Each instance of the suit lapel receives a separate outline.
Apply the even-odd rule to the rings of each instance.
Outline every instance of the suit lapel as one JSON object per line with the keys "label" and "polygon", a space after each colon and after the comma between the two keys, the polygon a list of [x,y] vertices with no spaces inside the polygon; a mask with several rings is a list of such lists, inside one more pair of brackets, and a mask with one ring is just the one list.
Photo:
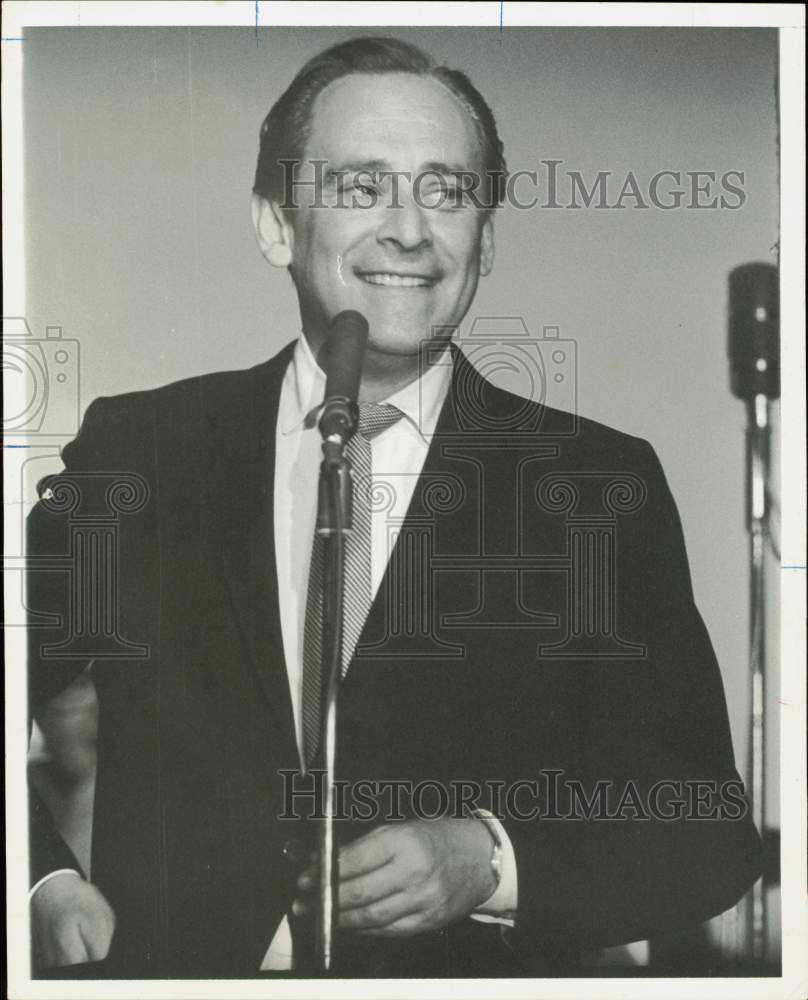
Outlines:
{"label": "suit lapel", "polygon": [[258,673],[284,752],[296,756],[293,718],[280,622],[274,540],[274,489],[275,435],[281,384],[295,345],[290,344],[273,359],[243,374],[243,379],[223,385],[222,396],[210,406],[210,484],[211,522],[214,526],[212,542],[231,601],[232,609],[251,662]]}
{"label": "suit lapel", "polygon": [[[458,555],[472,551],[479,528],[481,491],[478,467],[453,457],[453,450],[470,440],[457,420],[455,397],[476,373],[458,350],[453,347],[453,372],[450,390],[443,405],[406,513],[358,643],[359,653],[354,665],[369,657],[386,659],[453,658],[461,656],[461,647],[454,643],[442,641],[438,635],[440,623],[431,619],[437,611],[432,585],[437,582],[429,561],[435,555]],[[456,589],[454,596],[462,603],[461,589]],[[353,665],[346,676],[350,680]]]}
{"label": "suit lapel", "polygon": [[[536,439],[545,410],[494,387],[466,358],[453,344],[453,379],[395,545],[360,638],[358,662],[367,657],[398,658],[456,658],[462,649],[442,625],[456,615],[469,619],[469,612],[482,597],[482,577],[475,579],[474,571],[454,572],[450,565],[463,566],[468,558],[489,556],[515,560],[524,543],[520,515],[532,479],[550,469],[561,451],[553,436]],[[518,624],[537,624],[538,620],[532,613],[519,620],[515,573],[508,571],[485,578],[487,598],[495,607],[478,610]],[[543,538],[544,525],[534,521],[531,527],[534,538]],[[547,625],[553,615],[540,619]]]}

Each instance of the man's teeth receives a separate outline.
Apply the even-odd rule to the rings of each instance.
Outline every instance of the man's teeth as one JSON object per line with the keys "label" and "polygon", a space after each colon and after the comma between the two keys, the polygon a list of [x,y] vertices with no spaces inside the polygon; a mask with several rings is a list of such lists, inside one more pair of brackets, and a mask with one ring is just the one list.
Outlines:
{"label": "man's teeth", "polygon": [[420,287],[432,284],[430,279],[420,276],[399,275],[387,272],[378,272],[376,273],[366,273],[360,275],[361,279],[367,283],[378,285],[393,287]]}

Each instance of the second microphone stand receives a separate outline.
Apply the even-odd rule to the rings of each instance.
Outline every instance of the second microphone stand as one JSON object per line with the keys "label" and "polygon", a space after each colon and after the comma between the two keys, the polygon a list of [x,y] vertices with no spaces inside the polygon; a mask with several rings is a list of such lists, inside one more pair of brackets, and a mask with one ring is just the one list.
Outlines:
{"label": "second microphone stand", "polygon": [[[747,436],[747,522],[750,540],[750,662],[751,706],[749,754],[749,789],[754,823],[764,841],[766,836],[765,779],[766,632],[765,577],[765,560],[769,531],[769,485],[770,429],[769,399],[762,392],[747,402],[748,423]],[[758,962],[765,961],[767,929],[766,896],[767,886],[765,873],[752,887],[748,920],[749,945],[752,959]]]}

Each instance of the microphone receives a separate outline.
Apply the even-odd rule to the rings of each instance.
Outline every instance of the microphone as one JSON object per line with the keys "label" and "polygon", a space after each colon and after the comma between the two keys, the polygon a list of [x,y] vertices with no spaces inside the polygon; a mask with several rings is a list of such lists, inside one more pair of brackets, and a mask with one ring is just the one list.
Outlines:
{"label": "microphone", "polygon": [[748,402],[762,395],[769,399],[780,398],[779,289],[779,274],[776,266],[765,263],[751,263],[735,267],[729,274],[729,320],[728,353],[730,365],[731,388],[734,395]]}
{"label": "microphone", "polygon": [[357,400],[364,356],[369,331],[368,322],[362,314],[354,310],[343,310],[332,320],[328,336],[318,358],[326,374],[325,394],[318,425],[324,440],[344,446],[355,432],[358,421],[358,409]]}

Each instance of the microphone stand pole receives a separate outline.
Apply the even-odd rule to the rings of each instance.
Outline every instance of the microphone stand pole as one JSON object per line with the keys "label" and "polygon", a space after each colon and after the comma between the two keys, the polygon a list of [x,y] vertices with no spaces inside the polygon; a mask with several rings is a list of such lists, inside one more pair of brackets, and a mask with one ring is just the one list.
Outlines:
{"label": "microphone stand pole", "polygon": [[[760,392],[747,402],[748,421],[747,436],[747,523],[750,539],[750,663],[751,707],[749,749],[749,778],[753,821],[761,836],[765,835],[765,703],[766,655],[765,559],[769,530],[768,500],[770,427],[769,399]],[[751,956],[755,962],[764,962],[766,947],[766,878],[765,873],[752,888],[748,927]]]}
{"label": "microphone stand pole", "polygon": [[335,905],[338,882],[337,842],[334,833],[334,787],[336,756],[337,700],[341,677],[344,583],[345,539],[351,528],[352,498],[350,463],[344,454],[342,438],[335,435],[323,441],[323,459],[320,470],[317,532],[325,537],[325,561],[322,652],[323,707],[320,742],[324,757],[324,816],[319,825],[318,834],[319,877],[315,923],[315,971],[326,974],[331,969],[334,951]]}

